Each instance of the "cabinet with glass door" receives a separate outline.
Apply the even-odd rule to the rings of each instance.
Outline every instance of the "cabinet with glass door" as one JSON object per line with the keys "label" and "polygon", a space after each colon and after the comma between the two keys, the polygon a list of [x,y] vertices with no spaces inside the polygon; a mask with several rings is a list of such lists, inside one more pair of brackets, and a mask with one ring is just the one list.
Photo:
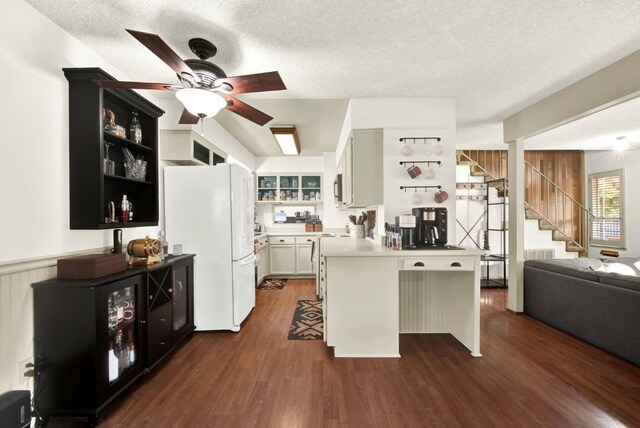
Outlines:
{"label": "cabinet with glass door", "polygon": [[295,203],[306,202],[313,203],[322,201],[322,174],[301,174],[295,173],[291,174],[272,174],[257,175],[257,189],[256,202],[261,203]]}

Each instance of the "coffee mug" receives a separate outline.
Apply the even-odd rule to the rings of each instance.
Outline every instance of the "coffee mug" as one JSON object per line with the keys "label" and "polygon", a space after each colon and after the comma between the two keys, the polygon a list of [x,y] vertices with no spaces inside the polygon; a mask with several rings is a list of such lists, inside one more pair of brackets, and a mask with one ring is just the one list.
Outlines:
{"label": "coffee mug", "polygon": [[424,171],[424,177],[427,179],[431,179],[435,178],[435,172],[433,168],[429,168]]}
{"label": "coffee mug", "polygon": [[434,198],[436,203],[441,203],[447,200],[449,197],[448,193],[442,190],[441,190],[436,193]]}
{"label": "coffee mug", "polygon": [[422,170],[418,167],[420,166],[413,165],[407,169],[408,174],[410,175],[412,179],[417,177],[421,175],[422,174]]}

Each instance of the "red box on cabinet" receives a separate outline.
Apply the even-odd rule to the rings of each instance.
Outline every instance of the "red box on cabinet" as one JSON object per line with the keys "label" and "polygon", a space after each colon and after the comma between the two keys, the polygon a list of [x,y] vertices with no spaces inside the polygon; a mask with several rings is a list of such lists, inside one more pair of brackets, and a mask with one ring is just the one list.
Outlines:
{"label": "red box on cabinet", "polygon": [[96,279],[126,270],[126,257],[124,253],[119,254],[92,254],[81,256],[65,258],[57,260],[57,279]]}

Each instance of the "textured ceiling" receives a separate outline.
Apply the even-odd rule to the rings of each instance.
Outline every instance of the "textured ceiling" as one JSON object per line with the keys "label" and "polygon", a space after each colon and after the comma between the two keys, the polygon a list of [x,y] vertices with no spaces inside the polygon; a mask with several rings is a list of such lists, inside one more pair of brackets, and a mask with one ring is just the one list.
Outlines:
{"label": "textured ceiling", "polygon": [[[184,59],[192,56],[187,46],[188,38],[205,37],[218,46],[218,55],[212,60],[230,75],[278,70],[289,90],[281,92],[242,96],[246,102],[256,99],[347,99],[357,97],[457,97],[459,127],[482,129],[482,124],[492,124],[640,48],[640,0],[532,1],[532,0],[113,0],[88,3],[78,0],[26,0],[135,80],[176,82],[173,72],[124,31],[125,27],[160,34]],[[241,140],[256,154],[262,154],[260,146]],[[292,123],[283,111],[274,123]],[[227,123],[234,135],[245,132],[237,126]]]}

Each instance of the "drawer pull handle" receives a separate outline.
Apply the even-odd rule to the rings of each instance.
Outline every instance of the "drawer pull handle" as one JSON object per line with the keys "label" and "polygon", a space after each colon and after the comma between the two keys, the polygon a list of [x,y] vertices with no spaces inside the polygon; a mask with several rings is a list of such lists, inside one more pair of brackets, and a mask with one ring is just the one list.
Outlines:
{"label": "drawer pull handle", "polygon": [[461,267],[461,263],[457,262],[452,262],[450,266],[453,267]]}
{"label": "drawer pull handle", "polygon": [[307,242],[311,242],[312,240],[311,239],[307,239]]}
{"label": "drawer pull handle", "polygon": [[423,262],[416,262],[414,265],[414,267],[423,267],[425,266]]}
{"label": "drawer pull handle", "polygon": [[285,242],[284,239],[280,239],[279,241],[281,242]]}
{"label": "drawer pull handle", "polygon": [[164,318],[160,318],[161,323],[162,322],[165,322],[165,319]]}
{"label": "drawer pull handle", "polygon": [[160,342],[160,345],[164,346],[165,344],[165,342]]}

